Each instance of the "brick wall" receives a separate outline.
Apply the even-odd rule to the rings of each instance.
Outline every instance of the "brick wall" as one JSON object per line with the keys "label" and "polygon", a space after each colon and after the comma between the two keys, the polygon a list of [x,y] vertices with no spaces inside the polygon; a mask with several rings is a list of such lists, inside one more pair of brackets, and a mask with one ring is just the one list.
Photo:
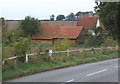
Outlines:
{"label": "brick wall", "polygon": [[[76,26],[77,25],[77,21],[41,21],[42,26],[49,26],[53,27],[60,26]],[[20,23],[18,23],[22,20],[6,20],[7,28],[8,31],[14,30],[18,28]]]}
{"label": "brick wall", "polygon": [[19,22],[21,21],[13,20],[7,20],[6,22],[7,26],[7,30],[10,31],[17,29],[19,27],[20,23]]}
{"label": "brick wall", "polygon": [[76,40],[70,40],[70,42],[73,46],[74,45],[76,44]]}
{"label": "brick wall", "polygon": [[77,26],[77,21],[41,21],[41,23],[48,23],[46,24],[52,27],[59,26]]}

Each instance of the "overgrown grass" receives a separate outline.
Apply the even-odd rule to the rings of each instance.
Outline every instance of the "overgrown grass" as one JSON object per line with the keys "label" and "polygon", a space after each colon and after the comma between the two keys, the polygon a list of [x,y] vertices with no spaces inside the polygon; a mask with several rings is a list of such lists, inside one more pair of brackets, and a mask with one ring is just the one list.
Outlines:
{"label": "overgrown grass", "polygon": [[[89,45],[85,43],[78,45],[71,45],[71,47],[75,47],[86,48],[96,47],[100,47],[101,46],[97,46]],[[55,45],[53,44],[44,44],[36,43],[32,43],[32,47],[39,47],[41,45],[47,47],[53,47]]]}
{"label": "overgrown grass", "polygon": [[4,59],[9,57],[13,57],[14,55],[14,48],[12,47],[3,47],[2,50],[2,58]]}
{"label": "overgrown grass", "polygon": [[[44,61],[47,59],[43,59],[45,60],[43,61],[39,59],[38,58],[37,62],[33,61],[31,61],[28,63],[23,63],[11,64],[7,65],[7,64],[3,66],[3,81],[11,79],[16,78],[23,76],[28,75],[35,73],[46,71],[48,71],[54,69],[66,67],[75,65],[88,63],[95,62],[99,61],[104,60],[115,58],[119,57],[118,56],[118,52],[116,51],[113,52],[101,54],[89,54],[89,51],[87,54],[85,53],[82,54],[87,56],[81,57],[83,56],[79,56],[80,54],[77,56],[73,57],[69,57],[69,59],[65,60],[64,61],[63,57],[58,57],[61,59],[56,58],[56,59],[53,60],[55,61]],[[73,53],[73,55],[78,55],[75,53]],[[60,56],[62,55],[61,53]],[[88,54],[90,55],[87,55]]]}
{"label": "overgrown grass", "polygon": [[72,45],[72,47],[76,47],[85,48],[89,48],[93,47],[93,48],[97,47],[101,47],[101,45],[97,46],[99,45],[93,45],[95,44],[92,45],[85,43],[78,45]]}
{"label": "overgrown grass", "polygon": [[55,45],[51,44],[44,44],[36,43],[32,43],[32,47],[39,47],[41,45],[45,47],[51,47]]}

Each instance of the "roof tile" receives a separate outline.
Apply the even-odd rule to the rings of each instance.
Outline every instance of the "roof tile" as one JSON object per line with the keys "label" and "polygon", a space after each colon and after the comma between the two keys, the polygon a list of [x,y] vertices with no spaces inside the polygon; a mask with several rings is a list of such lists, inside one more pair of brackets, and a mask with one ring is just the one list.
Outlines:
{"label": "roof tile", "polygon": [[77,38],[83,28],[82,26],[77,26],[79,27],[42,27],[40,28],[40,32],[36,34],[36,35],[31,38],[35,39],[47,39],[60,38],[66,37],[67,38],[73,39]]}
{"label": "roof tile", "polygon": [[94,27],[95,27],[96,23],[97,23],[98,17],[94,17],[96,16],[92,17],[85,17],[79,18],[77,22],[77,26],[84,26],[85,29],[90,29]]}

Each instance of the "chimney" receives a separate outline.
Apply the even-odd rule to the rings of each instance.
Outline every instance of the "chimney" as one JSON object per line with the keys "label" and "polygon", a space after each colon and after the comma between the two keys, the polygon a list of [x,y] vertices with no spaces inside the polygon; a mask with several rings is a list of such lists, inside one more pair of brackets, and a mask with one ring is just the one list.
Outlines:
{"label": "chimney", "polygon": [[90,11],[89,13],[89,17],[93,17],[93,11]]}

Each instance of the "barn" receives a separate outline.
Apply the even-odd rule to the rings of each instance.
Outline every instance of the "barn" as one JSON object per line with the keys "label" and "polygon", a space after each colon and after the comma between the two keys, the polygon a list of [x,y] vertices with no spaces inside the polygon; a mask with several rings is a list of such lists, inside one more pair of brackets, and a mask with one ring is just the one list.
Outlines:
{"label": "barn", "polygon": [[40,27],[40,32],[35,35],[32,37],[32,41],[36,43],[42,43],[53,44],[57,43],[60,39],[67,38],[71,41],[70,42],[72,45],[76,44],[80,44],[80,43],[84,42],[84,32],[83,32],[84,30],[83,26],[69,27],[64,27],[66,26],[62,27],[64,26],[59,27],[61,26],[57,27],[51,27],[43,26],[45,27]]}

